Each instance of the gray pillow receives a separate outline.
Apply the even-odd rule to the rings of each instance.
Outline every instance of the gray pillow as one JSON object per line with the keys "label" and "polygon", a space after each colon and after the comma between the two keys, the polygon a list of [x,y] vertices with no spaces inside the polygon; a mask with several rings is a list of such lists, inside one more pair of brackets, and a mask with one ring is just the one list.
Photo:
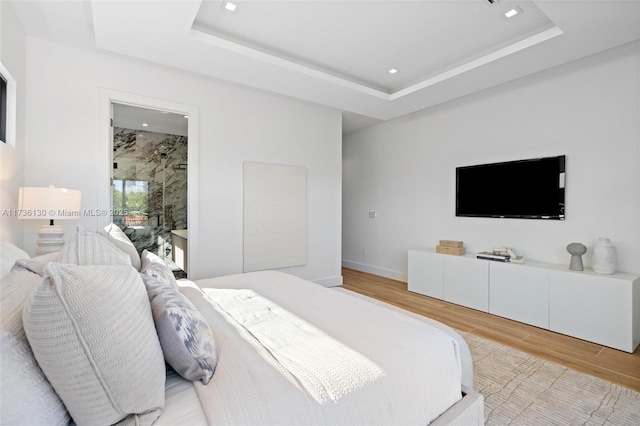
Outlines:
{"label": "gray pillow", "polygon": [[161,262],[156,261],[148,262],[149,269],[145,269],[144,256],[151,257],[156,255],[143,253],[143,267],[141,275],[146,287],[157,332],[166,362],[183,377],[192,381],[201,380],[205,385],[209,382],[214,372],[217,361],[217,355],[214,335],[206,320],[187,298],[176,290],[168,276],[172,274],[168,267]]}
{"label": "gray pillow", "polygon": [[44,267],[45,277],[25,303],[23,314],[24,328],[36,360],[77,424],[111,424],[123,421],[149,425],[158,418],[164,406],[165,365],[155,329],[144,285],[137,271],[130,265],[95,265],[83,266],[49,263]]}

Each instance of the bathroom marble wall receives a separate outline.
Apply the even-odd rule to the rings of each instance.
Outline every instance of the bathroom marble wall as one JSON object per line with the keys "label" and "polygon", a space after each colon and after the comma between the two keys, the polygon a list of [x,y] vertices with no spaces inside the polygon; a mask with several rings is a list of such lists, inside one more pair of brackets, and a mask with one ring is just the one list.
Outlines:
{"label": "bathroom marble wall", "polygon": [[113,159],[114,166],[113,173],[114,180],[131,180],[148,182],[147,217],[146,223],[134,224],[124,216],[115,216],[114,220],[126,233],[140,252],[146,249],[166,259],[171,259],[171,230],[187,229],[187,137],[167,134],[121,128],[115,127],[114,132]]}

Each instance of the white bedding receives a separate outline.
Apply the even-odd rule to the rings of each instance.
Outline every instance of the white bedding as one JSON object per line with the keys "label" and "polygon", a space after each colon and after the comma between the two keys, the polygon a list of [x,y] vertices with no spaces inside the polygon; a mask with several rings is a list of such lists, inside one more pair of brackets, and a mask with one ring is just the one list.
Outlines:
{"label": "white bedding", "polygon": [[195,388],[210,424],[428,424],[461,398],[461,378],[460,355],[455,340],[442,331],[395,311],[383,309],[370,303],[274,270],[202,280],[196,282],[206,292],[208,288],[250,289],[316,327],[369,359],[385,372],[382,377],[344,395],[335,402],[319,403],[303,390],[293,384],[238,333],[234,325],[225,318],[196,286],[182,283],[181,290],[206,317],[214,331],[218,348],[218,364],[213,378],[207,386],[195,382]]}
{"label": "white bedding", "polygon": [[180,425],[199,426],[207,424],[207,420],[192,382],[181,377],[173,369],[168,369],[166,376],[165,391],[165,407],[161,415],[153,426],[173,426]]}
{"label": "white bedding", "polygon": [[337,401],[344,395],[382,377],[385,373],[381,368],[364,356],[333,338],[316,327],[249,289],[221,289],[207,288],[203,291],[228,323],[232,323],[244,340],[256,349],[263,359],[276,368],[292,383],[309,394],[312,398],[322,404],[328,401]]}
{"label": "white bedding", "polygon": [[[343,290],[328,289],[290,275],[271,271],[200,280],[197,284],[186,280],[179,283],[180,290],[203,313],[214,330],[219,359],[213,379],[206,386],[199,382],[190,382],[169,369],[165,385],[165,409],[155,425],[260,424],[426,424],[435,419],[434,426],[456,423],[481,425],[484,419],[482,397],[471,388],[471,364],[467,345],[457,333],[443,325],[394,308],[356,297]],[[34,370],[19,370],[37,381],[17,380],[3,396],[14,395],[16,410],[0,409],[3,419],[14,411],[21,424],[34,419],[32,413],[43,413],[46,420],[31,423],[66,424],[69,418],[64,406],[38,366],[32,352],[26,351],[29,360],[20,360],[21,365],[34,365]],[[2,331],[23,338],[27,345],[21,322],[24,300],[33,287],[40,284],[44,265],[56,259],[45,256],[17,262],[16,270],[2,280]],[[217,310],[205,292],[220,300],[216,293],[259,294],[251,297],[265,316],[258,321],[260,328],[269,323],[265,330],[253,328],[253,309],[245,310],[243,302],[234,307],[224,302]],[[331,390],[319,399],[315,389]],[[13,370],[3,362],[3,375]]]}

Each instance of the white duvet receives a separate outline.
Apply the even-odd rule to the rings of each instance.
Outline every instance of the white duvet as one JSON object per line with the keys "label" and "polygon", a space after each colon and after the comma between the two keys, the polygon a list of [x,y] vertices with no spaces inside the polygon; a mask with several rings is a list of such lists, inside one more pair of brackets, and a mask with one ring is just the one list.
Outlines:
{"label": "white duvet", "polygon": [[[207,318],[215,334],[218,351],[218,362],[214,376],[208,385],[196,384],[196,390],[209,424],[345,424],[428,424],[461,398],[461,377],[460,356],[456,341],[440,330],[402,314],[280,272],[266,271],[197,281],[203,292],[195,286],[181,286],[181,290]],[[352,389],[338,398],[322,403],[303,387],[291,381],[278,365],[277,356],[264,357],[264,350],[256,349],[255,343],[245,339],[238,331],[238,321],[231,318],[206,296],[207,288],[248,289],[289,312],[302,321],[311,325],[381,369],[385,373]],[[324,363],[321,368],[332,369],[333,363]],[[311,361],[302,357],[304,364]]]}
{"label": "white duvet", "polygon": [[296,386],[305,391],[318,402],[337,401],[346,394],[380,378],[384,373],[381,368],[361,354],[353,350],[287,310],[251,290],[245,289],[221,289],[205,288],[204,293],[226,320],[234,325],[244,340],[253,346],[263,359],[275,367]]}

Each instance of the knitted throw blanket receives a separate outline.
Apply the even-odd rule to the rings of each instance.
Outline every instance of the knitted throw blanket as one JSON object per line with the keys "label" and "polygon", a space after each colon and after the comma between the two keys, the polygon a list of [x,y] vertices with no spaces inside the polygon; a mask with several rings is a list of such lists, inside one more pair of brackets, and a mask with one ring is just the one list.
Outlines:
{"label": "knitted throw blanket", "polygon": [[207,288],[203,290],[213,305],[238,331],[245,340],[254,346],[260,355],[298,387],[304,389],[312,397],[321,404],[329,400],[336,401],[342,396],[375,380],[384,375],[383,370],[367,358],[281,307],[251,290],[221,289]]}

